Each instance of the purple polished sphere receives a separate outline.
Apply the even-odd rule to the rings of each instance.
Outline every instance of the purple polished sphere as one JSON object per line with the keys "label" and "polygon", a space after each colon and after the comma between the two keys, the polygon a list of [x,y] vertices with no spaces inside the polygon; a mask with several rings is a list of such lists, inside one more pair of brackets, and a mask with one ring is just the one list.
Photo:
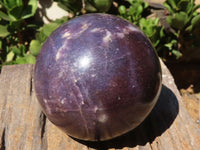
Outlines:
{"label": "purple polished sphere", "polygon": [[36,94],[39,102],[44,112],[50,121],[71,136],[82,140],[101,141],[110,139],[121,135],[137,127],[147,116],[155,105],[159,95],[161,87],[161,70],[159,60],[151,44],[145,35],[136,27],[130,23],[118,17],[106,14],[89,14],[80,16],[65,23],[53,32],[44,44],[37,58],[34,75],[34,81]]}

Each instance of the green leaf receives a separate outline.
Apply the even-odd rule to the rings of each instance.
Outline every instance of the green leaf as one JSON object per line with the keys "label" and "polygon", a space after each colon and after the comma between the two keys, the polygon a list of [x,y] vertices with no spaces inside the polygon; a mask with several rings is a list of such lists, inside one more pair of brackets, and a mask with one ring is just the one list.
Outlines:
{"label": "green leaf", "polygon": [[41,48],[41,45],[39,41],[37,40],[32,40],[30,44],[29,51],[30,49],[30,51],[33,56],[37,56]]}
{"label": "green leaf", "polygon": [[15,46],[11,46],[10,49],[16,56],[24,56],[25,54],[26,47],[25,46],[21,44],[22,45]]}
{"label": "green leaf", "polygon": [[15,32],[22,28],[22,21],[18,20],[16,20],[9,23],[9,28],[13,31]]}
{"label": "green leaf", "polygon": [[31,55],[28,55],[24,58],[26,58],[27,63],[34,64],[35,64],[36,60],[36,58],[35,57]]}
{"label": "green leaf", "polygon": [[43,31],[42,32],[48,37],[56,28],[60,26],[60,24],[54,23],[48,23],[50,24],[45,24],[43,27]]}
{"label": "green leaf", "polygon": [[189,1],[187,0],[180,0],[177,5],[179,10],[182,11],[186,11],[187,7],[189,3]]}
{"label": "green leaf", "polygon": [[143,11],[143,9],[142,5],[139,5],[137,8],[137,9],[136,13],[137,11],[136,15],[139,16],[140,16]]}
{"label": "green leaf", "polygon": [[19,47],[22,53],[22,56],[24,56],[26,52],[26,46],[24,45],[20,45]]}
{"label": "green leaf", "polygon": [[121,15],[122,13],[122,15],[126,13],[126,7],[124,5],[120,5],[122,6],[119,6],[118,10]]}
{"label": "green leaf", "polygon": [[200,8],[200,5],[195,5],[193,8],[193,12],[197,11],[196,10]]}
{"label": "green leaf", "polygon": [[97,10],[93,5],[86,1],[85,6],[85,10],[89,12],[97,12]]}
{"label": "green leaf", "polygon": [[15,55],[20,56],[21,56],[21,52],[20,48],[19,48],[15,46],[9,48],[11,49],[11,50]]}
{"label": "green leaf", "polygon": [[177,40],[171,40],[170,42],[164,45],[166,47],[170,49],[168,50],[172,50],[173,46],[175,46],[177,44]]}
{"label": "green leaf", "polygon": [[162,27],[160,31],[160,36],[161,38],[165,36],[164,29],[164,27]]}
{"label": "green leaf", "polygon": [[188,32],[191,32],[193,28],[193,25],[189,25],[185,30]]}
{"label": "green leaf", "polygon": [[37,40],[41,43],[42,43],[46,40],[48,36],[47,36],[42,32],[38,32],[40,33],[36,33],[35,37],[36,35],[36,40]]}
{"label": "green leaf", "polygon": [[0,41],[0,49],[2,49],[2,41]]}
{"label": "green leaf", "polygon": [[9,11],[15,7],[17,6],[19,5],[17,5],[19,1],[17,0],[4,0],[3,3],[4,5],[3,6]]}
{"label": "green leaf", "polygon": [[194,5],[192,3],[188,3],[186,10],[187,14],[190,14],[192,12]]}
{"label": "green leaf", "polygon": [[26,19],[30,17],[34,16],[35,13],[37,8],[37,0],[29,0],[28,4],[22,14],[22,19]]}
{"label": "green leaf", "polygon": [[172,48],[173,44],[172,43],[168,43],[164,45],[166,47],[170,49]]}
{"label": "green leaf", "polygon": [[133,14],[134,16],[135,11],[136,11],[134,7],[132,6],[130,6],[128,11],[128,15],[132,16]]}
{"label": "green leaf", "polygon": [[101,12],[107,12],[110,8],[112,4],[112,0],[92,0],[93,2],[94,7],[95,5],[95,9],[96,7],[98,11]]}
{"label": "green leaf", "polygon": [[172,55],[173,53],[176,57],[176,59],[179,59],[182,55],[182,53],[181,52],[176,50],[172,50]]}
{"label": "green leaf", "polygon": [[15,7],[8,12],[10,17],[15,18],[16,22],[18,20],[21,20],[21,15],[23,8],[23,6],[17,6]]}
{"label": "green leaf", "polygon": [[163,4],[165,8],[169,11],[170,14],[173,14],[174,12],[174,11],[168,3],[164,2]]}
{"label": "green leaf", "polygon": [[57,19],[54,21],[53,22],[59,25],[63,24],[64,23],[69,20],[69,18],[65,16],[64,17]]}
{"label": "green leaf", "polygon": [[196,16],[192,19],[191,23],[193,26],[200,25],[200,14]]}
{"label": "green leaf", "polygon": [[57,0],[58,2],[58,6],[62,8],[75,14],[81,11],[82,7],[82,0]]}
{"label": "green leaf", "polygon": [[151,25],[150,27],[149,25],[147,29],[146,27],[146,33],[148,37],[149,37],[153,36],[154,32],[154,27]]}
{"label": "green leaf", "polygon": [[145,18],[141,18],[139,21],[139,24],[140,28],[145,28],[143,27],[147,26],[147,22]]}
{"label": "green leaf", "polygon": [[145,10],[148,6],[148,3],[146,2],[144,2],[144,8]]}
{"label": "green leaf", "polygon": [[9,16],[8,15],[1,11],[0,12],[0,18],[1,18],[7,21],[13,21],[14,19]]}
{"label": "green leaf", "polygon": [[159,18],[154,18],[156,19],[152,20],[156,26],[158,26],[159,20]]}
{"label": "green leaf", "polygon": [[7,26],[0,25],[0,37],[5,37],[9,35],[10,33],[9,31],[8,33]]}
{"label": "green leaf", "polygon": [[177,7],[175,1],[176,0],[167,0],[167,1],[171,6],[173,9],[177,9]]}
{"label": "green leaf", "polygon": [[18,57],[14,62],[14,64],[26,64],[27,63],[25,58],[23,57]]}
{"label": "green leaf", "polygon": [[173,27],[180,30],[184,28],[186,23],[188,23],[185,21],[189,20],[186,18],[188,18],[187,14],[184,12],[178,12],[180,13],[176,13],[172,16],[168,16],[167,18],[167,22]]}
{"label": "green leaf", "polygon": [[15,55],[13,52],[14,51],[11,51],[7,54],[6,58],[6,62],[12,61]]}
{"label": "green leaf", "polygon": [[154,42],[153,40],[153,45],[154,47],[158,46],[158,45],[160,42],[160,40],[158,39]]}
{"label": "green leaf", "polygon": [[186,29],[186,31],[191,32],[193,31],[191,30],[195,30],[193,29],[200,27],[200,14],[192,18],[191,22],[191,26],[190,24]]}
{"label": "green leaf", "polygon": [[35,64],[36,60],[36,58],[30,54],[29,54],[24,57],[19,57],[15,60],[15,64]]}

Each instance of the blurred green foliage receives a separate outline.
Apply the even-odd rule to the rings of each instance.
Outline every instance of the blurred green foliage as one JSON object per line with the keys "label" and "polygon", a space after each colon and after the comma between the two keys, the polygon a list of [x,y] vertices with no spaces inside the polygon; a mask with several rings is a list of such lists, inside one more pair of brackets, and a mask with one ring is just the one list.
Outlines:
{"label": "blurred green foliage", "polygon": [[107,12],[110,8],[112,4],[112,0],[53,0],[59,3],[57,4],[62,8],[72,13],[74,14],[72,15],[79,15],[80,13],[99,12]]}
{"label": "blurred green foliage", "polygon": [[37,28],[35,24],[28,23],[28,19],[34,16],[35,13],[37,8],[37,1],[35,0],[15,0],[17,1],[9,0],[4,0],[0,1],[0,38],[0,68],[2,64],[16,64],[31,63],[35,63],[35,57],[30,54],[27,53],[28,49],[28,43],[31,37],[32,36],[28,34]]}
{"label": "blurred green foliage", "polygon": [[123,18],[131,22],[143,31],[150,40],[161,58],[166,59],[180,59],[183,55],[188,56],[184,53],[184,49],[187,49],[187,54],[191,47],[193,48],[200,47],[200,13],[196,10],[200,9],[200,5],[196,5],[194,0],[166,0],[163,4],[167,11],[167,15],[166,19],[172,30],[166,30],[164,26],[160,22],[159,18],[154,17],[154,18],[149,17],[152,13],[152,7],[142,0],[121,0],[123,1],[115,0],[54,0],[61,8],[66,10],[71,14],[71,18],[65,17],[58,19],[47,24],[42,23],[40,24],[37,23],[34,16],[36,12],[38,4],[38,0],[0,0],[0,66],[8,64],[14,64],[35,63],[38,54],[44,42],[51,33],[58,27],[65,22],[74,17],[87,13],[101,12],[102,13],[110,13]]}
{"label": "blurred green foliage", "polygon": [[200,13],[196,10],[200,8],[200,5],[196,5],[194,0],[166,0],[164,3],[165,8],[169,11],[169,14],[167,18],[167,21],[174,30],[173,34],[175,38],[170,40],[170,42],[164,45],[167,47],[173,47],[173,45],[175,45],[173,51],[172,49],[172,53],[176,55],[178,59],[182,56],[186,57],[190,53],[189,50],[190,49],[200,48],[200,29],[199,31],[200,25]]}
{"label": "blurred green foliage", "polygon": [[121,5],[120,5],[118,9],[119,11],[119,15],[129,21],[136,25],[138,25],[141,18],[144,18],[144,11],[148,8],[148,4],[147,2],[143,2],[143,0],[128,0],[129,4],[130,4],[128,8],[125,7],[127,6]]}

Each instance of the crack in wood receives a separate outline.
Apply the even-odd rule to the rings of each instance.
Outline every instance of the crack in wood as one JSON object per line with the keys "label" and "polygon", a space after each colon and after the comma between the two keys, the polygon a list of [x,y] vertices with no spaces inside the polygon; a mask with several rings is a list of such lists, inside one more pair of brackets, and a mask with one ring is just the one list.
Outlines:
{"label": "crack in wood", "polygon": [[34,74],[34,67],[31,67],[30,78],[30,92],[29,90],[30,94],[29,94],[31,98],[34,88],[33,90],[33,84],[34,76],[33,78]]}
{"label": "crack in wood", "polygon": [[149,146],[151,150],[153,150],[153,148],[151,144],[149,142]]}
{"label": "crack in wood", "polygon": [[41,139],[45,138],[44,137],[46,124],[46,117],[44,113],[41,113],[40,118],[41,122],[40,120],[41,124]]}
{"label": "crack in wood", "polygon": [[4,127],[2,135],[1,140],[0,150],[5,150],[6,149],[5,142],[6,141],[5,138],[5,133],[6,131]]}
{"label": "crack in wood", "polygon": [[41,111],[40,118],[40,125],[41,129],[40,133],[41,141],[41,150],[47,150],[48,149],[47,146],[48,148],[47,141],[47,135],[46,134],[47,130],[46,132],[47,119],[44,113],[42,112]]}
{"label": "crack in wood", "polygon": [[33,88],[33,79],[31,75],[30,82],[30,96],[32,96]]}

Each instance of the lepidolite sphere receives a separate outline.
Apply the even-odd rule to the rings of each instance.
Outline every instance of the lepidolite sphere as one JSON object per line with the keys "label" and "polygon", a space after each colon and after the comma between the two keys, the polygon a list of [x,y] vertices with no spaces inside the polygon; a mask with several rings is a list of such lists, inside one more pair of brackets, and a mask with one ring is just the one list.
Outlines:
{"label": "lepidolite sphere", "polygon": [[88,14],[76,18],[65,23],[53,32],[45,42],[37,58],[34,75],[34,81],[36,94],[39,102],[44,112],[50,121],[71,136],[82,140],[101,141],[110,139],[121,135],[137,127],[147,116],[155,105],[159,95],[161,87],[161,72],[158,58],[151,44],[144,34],[136,27],[130,23],[118,17],[106,14]]}

